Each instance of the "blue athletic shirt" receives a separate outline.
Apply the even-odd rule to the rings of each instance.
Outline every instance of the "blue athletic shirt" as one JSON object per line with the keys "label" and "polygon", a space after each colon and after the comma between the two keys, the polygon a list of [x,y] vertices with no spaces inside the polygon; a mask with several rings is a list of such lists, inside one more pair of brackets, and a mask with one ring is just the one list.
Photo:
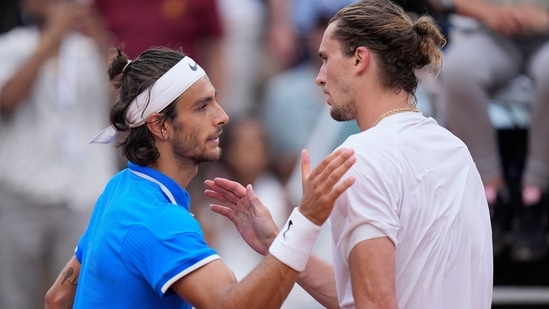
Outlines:
{"label": "blue athletic shirt", "polygon": [[192,308],[169,288],[177,280],[219,257],[215,251],[206,244],[203,233],[197,221],[189,211],[190,199],[188,193],[173,180],[156,170],[128,162],[128,168],[121,171],[110,180],[97,202],[86,231],[81,238],[76,249],[76,257],[81,263],[74,308]]}

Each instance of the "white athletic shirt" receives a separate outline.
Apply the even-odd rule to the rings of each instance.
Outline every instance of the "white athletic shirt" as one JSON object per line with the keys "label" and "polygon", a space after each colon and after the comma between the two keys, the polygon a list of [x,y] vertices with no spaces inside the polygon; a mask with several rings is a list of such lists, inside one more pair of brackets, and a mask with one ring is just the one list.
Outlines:
{"label": "white athletic shirt", "polygon": [[393,115],[382,120],[377,126],[348,138],[341,146],[355,149],[357,162],[348,173],[356,178],[356,183],[338,199],[330,219],[334,243],[333,250],[337,289],[341,308],[354,308],[348,264],[348,256],[353,246],[364,240],[386,236],[395,244],[395,265],[397,301],[400,309],[485,309],[491,308],[493,276],[493,263],[491,231],[489,212],[480,176],[465,144],[431,118],[427,118],[419,113],[408,112]]}

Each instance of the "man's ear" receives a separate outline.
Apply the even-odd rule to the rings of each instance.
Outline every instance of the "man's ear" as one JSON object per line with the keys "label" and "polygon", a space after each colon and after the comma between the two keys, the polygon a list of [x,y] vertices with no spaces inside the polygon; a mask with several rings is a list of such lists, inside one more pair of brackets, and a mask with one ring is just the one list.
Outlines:
{"label": "man's ear", "polygon": [[354,60],[353,66],[357,74],[361,74],[365,71],[368,66],[370,59],[371,54],[367,48],[363,46],[358,46],[360,47],[357,47],[353,56],[353,62]]}
{"label": "man's ear", "polygon": [[146,122],[147,127],[154,137],[160,140],[166,140],[167,138],[167,132],[165,124],[165,122],[162,118],[162,116],[158,113],[153,113],[147,117]]}

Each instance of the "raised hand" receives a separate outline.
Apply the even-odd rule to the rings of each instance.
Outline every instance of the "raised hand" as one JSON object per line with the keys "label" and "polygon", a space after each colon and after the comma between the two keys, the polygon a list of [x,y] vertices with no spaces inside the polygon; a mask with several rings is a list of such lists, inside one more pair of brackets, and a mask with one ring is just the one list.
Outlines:
{"label": "raised hand", "polygon": [[[205,196],[216,200],[222,204],[211,204],[211,210],[225,216],[232,221],[243,238],[255,250],[261,254],[266,254],[270,245],[279,232],[267,208],[259,199],[253,191],[250,184],[246,188],[235,182],[222,178],[217,178],[213,180],[205,180]],[[340,182],[341,178],[355,162],[354,151],[350,149],[339,149],[326,157],[311,173],[310,168],[310,159],[307,151],[303,150],[301,163],[303,184],[303,197],[300,207],[301,213],[314,223],[320,226],[325,222],[332,210],[336,199],[349,187],[355,182],[354,178],[349,178]]]}
{"label": "raised hand", "polygon": [[300,212],[312,222],[320,226],[327,220],[334,206],[336,199],[348,188],[354,183],[355,179],[351,177],[340,182],[341,178],[350,168],[355,163],[354,150],[350,149],[341,148],[327,156],[311,173],[310,170],[310,161],[308,153],[304,150],[302,154],[301,166],[302,172],[303,194],[302,200],[300,204]]}
{"label": "raised hand", "polygon": [[206,180],[205,183],[206,188],[205,195],[220,202],[225,206],[214,204],[210,206],[211,210],[226,217],[234,223],[237,229],[247,244],[257,252],[263,255],[267,254],[270,245],[278,233],[278,228],[275,224],[268,209],[259,199],[250,185],[245,188],[239,183],[222,178],[216,178],[213,180]]}
{"label": "raised hand", "polygon": [[47,8],[46,16],[44,22],[44,29],[42,37],[42,47],[49,56],[55,55],[64,37],[71,31],[77,31],[94,39],[98,45],[103,46],[107,41],[107,34],[105,22],[100,15],[93,7],[74,2],[56,2]]}
{"label": "raised hand", "polygon": [[48,53],[52,55],[56,54],[60,44],[63,39],[70,31],[74,30],[79,21],[86,16],[86,11],[79,5],[75,3],[63,2],[56,2],[48,7],[44,27],[42,38],[44,47],[47,47]]}

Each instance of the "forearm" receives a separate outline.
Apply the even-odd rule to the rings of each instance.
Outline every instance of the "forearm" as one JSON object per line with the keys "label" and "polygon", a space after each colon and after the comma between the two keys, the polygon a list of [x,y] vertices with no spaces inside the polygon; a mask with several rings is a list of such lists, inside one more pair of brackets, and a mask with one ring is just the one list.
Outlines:
{"label": "forearm", "polygon": [[76,289],[80,272],[80,264],[74,255],[64,268],[52,286],[45,295],[45,309],[65,309],[72,308],[76,293]]}
{"label": "forearm", "polygon": [[297,283],[316,300],[325,307],[329,309],[334,308],[339,308],[334,274],[332,265],[324,261],[315,255],[311,255],[307,264],[305,271],[299,273],[297,279]]}
{"label": "forearm", "polygon": [[549,16],[547,12],[540,7],[525,4],[519,5],[498,5],[487,2],[474,0],[452,0],[454,3],[456,13],[465,16],[472,17],[497,33],[510,37],[518,35],[545,34],[549,31]]}
{"label": "forearm", "polygon": [[485,18],[486,14],[491,14],[494,8],[492,4],[484,1],[472,0],[452,0],[454,7],[454,12],[457,14],[473,18],[482,22]]}
{"label": "forearm", "polygon": [[31,56],[15,73],[6,83],[0,91],[0,112],[9,115],[22,101],[30,92],[35,82],[41,67],[45,61],[49,58],[51,54],[49,45],[51,44],[48,37],[42,37],[42,38],[36,50]]}
{"label": "forearm", "polygon": [[295,283],[298,272],[280,261],[268,253],[258,266],[239,282],[237,280],[233,273],[222,260],[216,260],[194,271],[172,284],[171,289],[195,308],[222,308],[226,309],[239,308],[280,308]]}
{"label": "forearm", "polygon": [[[279,284],[271,282],[273,295],[269,296],[265,299],[258,299],[258,301],[267,301],[278,309],[298,278],[303,278],[304,287],[313,297],[321,302],[330,304],[329,308],[334,308],[329,296],[335,295],[335,286],[331,269],[327,264],[318,258],[311,255],[314,244],[320,231],[320,226],[313,223],[303,215],[299,209],[295,208],[284,226],[270,246],[269,251],[261,265],[256,269],[258,276],[264,276],[265,272],[263,268],[273,273],[266,278],[254,277],[257,273],[253,272],[241,283],[248,284],[245,280],[249,279],[255,282],[249,285],[252,289],[263,280],[279,280]],[[266,305],[261,303],[253,303],[246,307],[262,308]],[[332,280],[328,279],[328,284],[319,283],[321,279],[332,276]],[[333,297],[335,303],[337,307],[337,297]],[[254,295],[252,291],[246,291]]]}
{"label": "forearm", "polygon": [[[272,255],[268,254],[256,269],[251,272],[229,291],[223,305],[224,308],[280,308],[290,292],[294,285],[298,272],[279,261]],[[261,287],[259,291],[258,287]]]}

